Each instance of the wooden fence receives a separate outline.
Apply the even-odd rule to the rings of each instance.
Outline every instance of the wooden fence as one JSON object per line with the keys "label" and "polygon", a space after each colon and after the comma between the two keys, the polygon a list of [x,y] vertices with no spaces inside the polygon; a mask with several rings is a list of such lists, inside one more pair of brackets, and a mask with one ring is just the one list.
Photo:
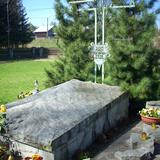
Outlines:
{"label": "wooden fence", "polygon": [[47,58],[49,54],[50,55],[56,55],[60,52],[56,49],[49,49],[41,47],[42,48],[25,48],[9,49],[0,49],[0,61],[14,59],[24,59],[28,58],[30,59],[43,58]]}

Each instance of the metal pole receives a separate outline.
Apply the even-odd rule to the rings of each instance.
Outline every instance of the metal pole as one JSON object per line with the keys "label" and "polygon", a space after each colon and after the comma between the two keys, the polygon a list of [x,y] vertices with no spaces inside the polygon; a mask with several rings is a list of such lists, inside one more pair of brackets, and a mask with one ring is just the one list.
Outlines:
{"label": "metal pole", "polygon": [[95,15],[95,45],[97,45],[97,9],[94,9]]}
{"label": "metal pole", "polygon": [[[95,34],[94,41],[95,45],[97,45],[97,8],[91,8],[93,9],[88,9],[88,11],[94,11],[95,20],[94,18],[95,28],[94,26],[95,31],[94,36]],[[96,79],[97,75],[97,66],[95,62],[94,73],[95,71],[95,84],[97,79],[97,77]]]}
{"label": "metal pole", "polygon": [[97,77],[96,79],[97,75],[97,64],[95,62],[95,84],[97,79]]}
{"label": "metal pole", "polygon": [[104,22],[105,12],[105,8],[103,6],[102,11],[102,43],[104,46]]}
{"label": "metal pole", "polygon": [[[93,10],[95,11],[95,45],[97,45],[97,9]],[[97,79],[96,76],[97,78],[97,66],[95,62],[95,84]]]}
{"label": "metal pole", "polygon": [[102,64],[102,85],[104,81],[104,64]]}
{"label": "metal pole", "polygon": [[[94,40],[94,44],[97,45],[97,8],[91,8],[86,10],[90,11],[94,11],[94,14],[95,18],[94,20],[95,26],[94,30],[95,29],[94,37],[95,35]],[[95,74],[95,84],[96,82],[96,81],[97,77],[96,79],[97,73],[97,66],[95,62],[94,72]],[[81,11],[80,9],[79,11]]]}
{"label": "metal pole", "polygon": [[90,2],[94,2],[96,0],[81,0],[77,1],[71,1],[68,3],[73,4],[83,3]]}
{"label": "metal pole", "polygon": [[[104,29],[105,27],[104,22],[105,12],[105,8],[103,6],[102,11],[102,44],[103,46],[105,42],[104,37],[105,34]],[[102,64],[102,85],[104,81],[104,64]]]}

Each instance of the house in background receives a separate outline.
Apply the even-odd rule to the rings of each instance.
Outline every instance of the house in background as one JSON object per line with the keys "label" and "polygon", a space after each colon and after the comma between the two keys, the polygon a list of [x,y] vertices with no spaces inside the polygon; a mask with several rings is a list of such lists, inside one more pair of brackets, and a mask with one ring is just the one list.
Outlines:
{"label": "house in background", "polygon": [[35,39],[42,38],[50,38],[54,36],[53,31],[53,26],[47,26],[49,27],[45,26],[42,26],[38,28],[34,31],[35,37]]}

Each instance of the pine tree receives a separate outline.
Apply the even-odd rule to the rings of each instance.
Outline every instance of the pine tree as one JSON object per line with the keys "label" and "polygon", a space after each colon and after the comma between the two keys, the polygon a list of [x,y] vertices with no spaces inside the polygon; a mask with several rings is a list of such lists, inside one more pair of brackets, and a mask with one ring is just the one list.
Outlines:
{"label": "pine tree", "polygon": [[34,33],[33,32],[38,28],[35,26],[31,23],[29,23],[29,28],[30,32]]}
{"label": "pine tree", "polygon": [[12,46],[13,45],[17,47],[20,45],[23,45],[30,42],[31,41],[32,41],[33,34],[30,30],[28,20],[26,17],[27,15],[25,11],[25,8],[23,7],[22,0],[15,0],[9,5],[15,8],[13,11],[12,9],[10,13],[11,18],[10,27],[11,25],[10,29],[11,39]]}
{"label": "pine tree", "polygon": [[[106,83],[121,86],[125,91],[129,91],[132,99],[142,100],[153,99],[158,99],[160,95],[160,85],[159,81],[160,77],[159,50],[154,47],[154,42],[156,30],[156,17],[155,13],[151,13],[151,10],[157,0],[144,1],[140,1],[136,0],[136,8],[110,9],[107,10],[106,23],[107,27],[106,28],[107,41],[111,47],[111,55],[106,64],[105,73],[107,73],[105,81]],[[48,78],[47,82],[49,86],[58,84],[70,79],[75,78],[83,80],[93,80],[93,62],[91,63],[88,55],[89,51],[88,48],[89,44],[94,38],[90,36],[95,32],[91,28],[93,25],[93,19],[91,20],[88,18],[94,16],[88,16],[86,13],[84,14],[77,12],[78,7],[83,8],[82,6],[73,5],[70,12],[68,7],[64,7],[60,2],[60,0],[56,0],[56,7],[57,19],[59,20],[59,24],[57,29],[57,33],[62,43],[61,47],[63,54],[60,59],[53,63],[53,71],[47,71]],[[89,26],[90,30],[86,32],[84,30],[85,26]],[[115,3],[120,4],[120,0],[114,0]],[[126,1],[121,0],[121,4]]]}
{"label": "pine tree", "polygon": [[72,5],[70,9],[70,7],[66,7],[59,1],[61,0],[56,0],[56,13],[59,24],[57,27],[56,32],[60,40],[60,46],[62,54],[60,58],[54,62],[52,66],[53,70],[47,70],[46,72],[48,77],[47,86],[50,86],[58,84],[71,79],[76,79],[85,80],[89,79],[91,80],[90,74],[92,71],[93,62],[89,56],[89,47],[88,49],[89,43],[94,40],[93,39],[94,32],[92,22],[93,24],[93,13],[82,12],[78,12],[79,7],[83,9],[83,6],[76,5]]}
{"label": "pine tree", "polygon": [[[26,17],[26,13],[21,0],[9,0],[8,7],[8,13],[7,10],[7,2],[5,1],[2,3],[0,3],[0,11],[1,9],[0,16],[0,29],[1,27],[0,34],[0,46],[3,47],[7,47],[8,45],[7,40],[8,42],[8,30],[9,32],[10,47],[17,47],[20,45],[26,44],[27,43],[31,41],[33,35],[29,28],[29,25],[28,20]],[[7,16],[9,17],[9,23],[8,25]]]}
{"label": "pine tree", "polygon": [[6,27],[7,25],[7,15],[6,4],[3,2],[1,2],[0,5],[0,47],[8,46],[7,45],[7,32],[8,28]]}
{"label": "pine tree", "polygon": [[143,1],[137,1],[135,8],[129,9],[109,10],[107,14],[111,17],[106,19],[107,23],[107,40],[111,47],[111,56],[106,64],[106,72],[107,74],[106,83],[114,84],[115,85],[119,85],[125,90],[129,91],[132,98],[134,99],[143,100],[152,99],[156,99],[160,98],[160,51],[154,48],[154,42],[156,30],[156,15],[149,10],[153,7],[156,0],[150,0],[149,2]]}

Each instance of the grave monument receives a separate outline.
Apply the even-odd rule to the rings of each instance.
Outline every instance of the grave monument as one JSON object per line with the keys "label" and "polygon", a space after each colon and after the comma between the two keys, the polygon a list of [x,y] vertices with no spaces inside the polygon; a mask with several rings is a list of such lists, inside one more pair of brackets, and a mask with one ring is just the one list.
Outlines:
{"label": "grave monument", "polygon": [[7,115],[9,127],[9,134],[14,144],[15,149],[22,153],[22,157],[30,156],[38,152],[45,160],[64,160],[71,159],[75,152],[80,149],[84,149],[93,143],[97,135],[117,125],[118,121],[128,116],[128,112],[129,98],[127,93],[121,91],[120,87],[114,86],[110,86],[102,84],[98,84],[90,82],[84,82],[77,80],[72,80],[51,88],[50,88],[31,96],[21,100],[11,103],[7,105]]}

